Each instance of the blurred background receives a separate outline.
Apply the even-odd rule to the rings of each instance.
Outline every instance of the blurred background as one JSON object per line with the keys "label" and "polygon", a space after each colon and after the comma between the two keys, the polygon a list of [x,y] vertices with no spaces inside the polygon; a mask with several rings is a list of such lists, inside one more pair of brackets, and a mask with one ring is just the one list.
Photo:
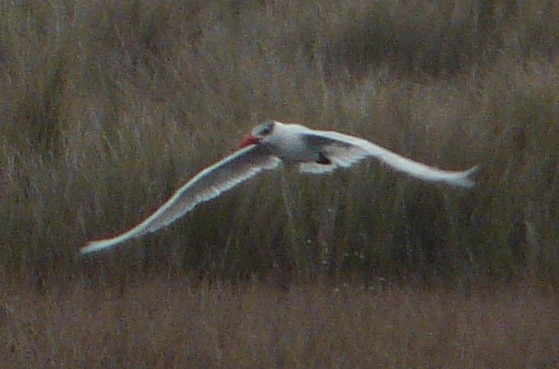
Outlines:
{"label": "blurred background", "polygon": [[[524,1],[245,1],[51,0],[42,2],[4,1],[0,9],[0,276],[9,283],[31,281],[39,287],[52,281],[80,278],[123,282],[141,279],[144,275],[189,276],[195,279],[296,281],[325,280],[342,281],[411,280],[423,283],[468,284],[491,280],[559,281],[559,2],[542,0]],[[440,168],[462,170],[480,163],[476,187],[471,191],[424,183],[399,174],[372,160],[328,176],[305,176],[285,171],[265,174],[196,209],[166,229],[101,254],[82,257],[77,252],[88,240],[109,236],[133,226],[146,217],[196,172],[231,152],[251,127],[269,118],[361,136],[398,153]],[[281,193],[281,175],[289,182],[288,197]]]}

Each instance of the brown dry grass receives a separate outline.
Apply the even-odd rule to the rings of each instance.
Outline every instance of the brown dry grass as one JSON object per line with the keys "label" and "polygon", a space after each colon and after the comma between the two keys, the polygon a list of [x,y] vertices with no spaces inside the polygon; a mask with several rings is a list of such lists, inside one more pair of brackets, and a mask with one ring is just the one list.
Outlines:
{"label": "brown dry grass", "polygon": [[151,279],[137,284],[131,283],[126,288],[93,286],[85,282],[71,282],[42,292],[3,290],[0,300],[0,354],[2,367],[27,368],[365,368],[551,368],[559,366],[559,295],[555,288],[513,286],[489,287],[472,290],[467,294],[455,290],[410,288],[379,283],[373,287],[313,285],[292,286],[286,290],[274,289],[265,284],[253,282],[235,285],[203,282],[196,285],[179,280]]}
{"label": "brown dry grass", "polygon": [[[52,0],[40,3],[17,1],[3,4],[0,23],[0,268],[10,278],[63,276],[84,270],[116,270],[132,276],[143,270],[161,270],[163,274],[183,270],[233,278],[254,273],[263,277],[276,266],[302,278],[357,272],[363,277],[421,275],[428,278],[524,277],[553,281],[559,276],[559,180],[558,174],[559,95],[557,2],[544,0],[513,4],[508,1],[308,1],[220,1],[211,3],[178,1]],[[131,227],[160,205],[178,186],[203,167],[227,154],[251,126],[267,118],[299,122],[317,128],[334,129],[368,138],[395,151],[436,166],[457,170],[481,163],[477,189],[471,192],[420,183],[387,170],[373,161],[326,177],[290,176],[292,199],[287,205],[277,188],[278,175],[265,175],[200,208],[161,232],[124,245],[112,254],[85,260],[75,254],[90,239],[107,236]],[[290,223],[288,213],[296,220],[296,230]]]}
{"label": "brown dry grass", "polygon": [[[0,4],[0,294],[0,354],[2,367],[98,367],[102,368],[183,367],[333,367],[550,368],[559,366],[559,306],[556,288],[507,286],[482,288],[486,279],[557,285],[559,278],[559,51],[558,2],[550,0],[512,2],[503,0],[427,1],[247,1],[51,0],[42,2],[14,1]],[[326,177],[286,176],[292,185],[288,202],[277,190],[278,175],[270,174],[205,205],[169,228],[105,254],[81,259],[76,252],[88,240],[120,231],[140,221],[193,173],[229,152],[246,129],[268,117],[361,135],[402,154],[444,168],[465,168],[481,162],[477,188],[470,192],[423,184],[372,163]],[[331,280],[350,280],[368,285],[379,276],[409,287],[378,283],[372,288],[329,286]],[[254,281],[218,284],[181,282],[184,274],[205,280]],[[272,289],[265,281],[274,279],[283,289]],[[424,290],[425,284],[447,285]]]}

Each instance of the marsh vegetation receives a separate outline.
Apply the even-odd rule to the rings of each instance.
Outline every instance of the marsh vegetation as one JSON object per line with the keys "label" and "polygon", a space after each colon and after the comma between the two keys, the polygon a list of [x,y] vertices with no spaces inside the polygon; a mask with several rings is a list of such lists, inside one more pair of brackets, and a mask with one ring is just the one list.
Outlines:
{"label": "marsh vegetation", "polygon": [[[8,364],[109,367],[103,357],[121,357],[114,367],[167,367],[160,351],[143,350],[146,356],[130,362],[136,348],[178,344],[175,365],[191,363],[188,352],[201,359],[199,367],[224,367],[231,363],[255,363],[249,340],[250,333],[266,336],[255,350],[266,350],[268,367],[370,367],[372,361],[391,367],[430,365],[450,367],[502,366],[496,361],[475,361],[471,355],[507,359],[507,352],[520,358],[516,366],[507,361],[505,367],[552,366],[557,364],[556,285],[559,279],[559,4],[553,1],[287,1],[175,1],[51,0],[42,2],[6,1],[0,5],[0,277],[3,290],[0,318],[11,327],[5,331]],[[201,207],[165,230],[93,257],[79,257],[77,251],[86,241],[120,232],[142,220],[193,174],[232,151],[251,126],[270,118],[361,136],[411,158],[444,168],[465,169],[480,163],[476,189],[469,191],[423,183],[396,173],[373,161],[327,176],[303,176],[293,173],[268,173]],[[198,343],[182,329],[201,318],[222,323]],[[363,291],[381,279],[394,288],[379,294]],[[331,292],[349,280],[353,290],[341,299]],[[234,309],[238,303],[240,315],[228,324],[221,309]],[[283,174],[290,185],[288,198],[277,187]],[[478,306],[479,291],[489,285],[493,292]],[[117,352],[102,351],[116,340],[126,346]],[[268,309],[271,325],[264,324],[256,312]],[[160,321],[167,308],[177,325]],[[488,321],[494,332],[482,330],[479,318]],[[253,307],[277,295],[273,306]],[[207,303],[224,295],[225,307]],[[162,336],[146,328],[158,321]],[[497,345],[499,338],[514,342],[506,348]],[[91,330],[72,331],[76,325],[91,325]],[[418,336],[402,328],[407,325],[418,328]],[[231,344],[244,346],[234,356]],[[143,280],[154,293],[142,292]],[[506,295],[520,291],[516,301]],[[352,346],[354,355],[341,355]],[[359,335],[347,327],[364,330]]]}

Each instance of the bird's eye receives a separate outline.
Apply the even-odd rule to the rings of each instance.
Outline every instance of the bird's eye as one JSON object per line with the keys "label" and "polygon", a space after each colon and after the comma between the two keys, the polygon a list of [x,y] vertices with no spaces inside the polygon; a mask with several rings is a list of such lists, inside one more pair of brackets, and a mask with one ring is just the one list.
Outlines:
{"label": "bird's eye", "polygon": [[263,127],[262,128],[259,133],[260,133],[261,136],[266,136],[270,134],[272,130],[272,125],[270,124],[268,124]]}

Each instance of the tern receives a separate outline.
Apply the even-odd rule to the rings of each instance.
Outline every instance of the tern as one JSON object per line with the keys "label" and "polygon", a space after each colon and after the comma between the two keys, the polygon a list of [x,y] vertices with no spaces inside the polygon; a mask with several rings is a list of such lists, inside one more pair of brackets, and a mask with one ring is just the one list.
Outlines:
{"label": "tern", "polygon": [[282,163],[298,166],[299,172],[306,173],[327,173],[339,167],[348,167],[367,157],[373,157],[397,170],[422,180],[443,183],[470,189],[474,184],[472,175],[479,168],[475,166],[465,171],[453,171],[443,170],[417,162],[397,154],[366,140],[333,131],[314,130],[298,124],[286,124],[271,119],[254,128],[241,144],[239,149],[225,158],[200,172],[178,190],[158,209],[138,225],[129,230],[110,238],[92,241],[80,250],[82,254],[102,250],[161,229],[192,210],[202,202],[209,201],[263,171],[277,168]]}

